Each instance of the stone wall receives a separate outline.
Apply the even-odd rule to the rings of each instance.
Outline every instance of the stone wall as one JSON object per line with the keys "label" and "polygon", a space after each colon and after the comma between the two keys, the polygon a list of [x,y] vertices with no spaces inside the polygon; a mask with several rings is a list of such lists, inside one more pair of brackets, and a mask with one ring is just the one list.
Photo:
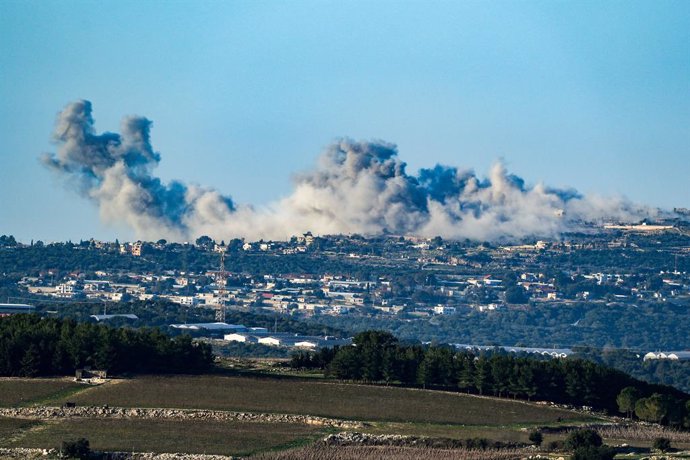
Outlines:
{"label": "stone wall", "polygon": [[261,413],[187,409],[145,408],[130,408],[99,406],[79,406],[75,407],[34,407],[0,408],[0,417],[36,419],[73,418],[102,418],[125,419],[137,418],[144,419],[202,420],[235,421],[245,421],[267,423],[292,423],[325,426],[344,429],[354,429],[364,427],[362,422],[306,415]]}

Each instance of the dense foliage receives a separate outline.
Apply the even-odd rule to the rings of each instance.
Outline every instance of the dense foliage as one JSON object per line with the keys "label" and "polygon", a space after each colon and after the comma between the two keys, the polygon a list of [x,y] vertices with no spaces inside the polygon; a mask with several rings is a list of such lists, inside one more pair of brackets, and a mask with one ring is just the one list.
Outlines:
{"label": "dense foliage", "polygon": [[596,347],[629,348],[648,351],[657,350],[679,350],[690,348],[690,337],[687,333],[687,328],[678,326],[690,324],[690,311],[686,305],[670,303],[653,303],[632,305],[598,302],[580,302],[565,304],[534,304],[527,308],[512,308],[488,313],[469,310],[432,319],[408,317],[393,318],[373,315],[368,317],[321,317],[318,321],[336,328],[347,329],[357,332],[374,329],[389,330],[402,339],[483,345],[551,347],[572,347],[583,345]]}
{"label": "dense foliage", "polygon": [[[578,349],[578,356],[622,371],[638,379],[653,383],[672,386],[686,392],[690,392],[690,360],[651,360],[643,361],[641,353],[627,350],[603,350],[587,348]],[[677,329],[687,329],[681,327]]]}
{"label": "dense foliage", "polygon": [[[476,355],[466,351],[458,352],[449,347],[403,345],[390,332],[378,331],[366,331],[355,336],[352,346],[329,350],[323,349],[316,353],[298,353],[293,356],[292,363],[294,367],[317,367],[325,369],[328,375],[336,378],[374,382],[397,383],[458,390],[467,392],[517,398],[546,400],[555,402],[589,406],[613,412],[618,411],[617,396],[625,387],[634,387],[641,396],[661,395],[680,406],[688,399],[688,395],[669,387],[654,385],[639,381],[619,371],[584,360],[574,359],[557,359],[541,360],[495,352]],[[670,422],[669,418],[655,421]]]}
{"label": "dense foliage", "polygon": [[42,318],[37,315],[15,315],[0,319],[0,376],[28,376],[72,374],[78,368],[89,366],[98,369],[104,369],[112,373],[132,372],[139,373],[191,373],[205,371],[211,366],[213,359],[210,346],[192,341],[191,337],[182,335],[172,338],[155,329],[143,329],[135,330],[124,328],[116,329],[101,325],[77,322],[69,319]]}
{"label": "dense foliage", "polygon": [[[0,265],[5,273],[36,276],[42,271],[51,270],[59,274],[73,271],[90,272],[106,268],[111,271],[121,270],[143,272],[160,272],[164,270],[174,270],[200,272],[216,268],[219,262],[218,255],[193,245],[170,243],[164,250],[156,249],[150,245],[145,245],[145,255],[141,257],[120,254],[117,248],[107,251],[94,248],[87,241],[77,244],[69,242],[64,243],[40,244],[24,247],[5,246],[0,252]],[[340,257],[326,257],[320,254],[289,254],[271,255],[251,253],[234,250],[225,260],[226,269],[231,272],[253,274],[276,273],[311,273],[320,274],[332,272],[363,274],[358,265]]]}

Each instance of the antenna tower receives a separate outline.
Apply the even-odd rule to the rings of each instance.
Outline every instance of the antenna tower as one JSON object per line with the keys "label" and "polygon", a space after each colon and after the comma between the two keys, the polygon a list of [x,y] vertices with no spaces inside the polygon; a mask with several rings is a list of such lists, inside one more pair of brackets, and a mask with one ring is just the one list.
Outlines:
{"label": "antenna tower", "polygon": [[225,251],[221,251],[220,263],[220,267],[219,271],[217,275],[216,282],[219,287],[219,307],[216,311],[215,317],[216,321],[221,322],[226,322],[226,290],[227,274],[225,270],[224,260],[225,256]]}

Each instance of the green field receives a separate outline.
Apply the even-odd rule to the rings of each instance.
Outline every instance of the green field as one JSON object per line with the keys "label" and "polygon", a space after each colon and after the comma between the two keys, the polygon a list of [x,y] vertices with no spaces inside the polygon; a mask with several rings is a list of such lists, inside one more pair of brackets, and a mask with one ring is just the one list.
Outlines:
{"label": "green field", "polygon": [[10,438],[14,435],[26,430],[39,423],[34,421],[19,419],[4,418],[0,418],[0,446],[2,446],[4,442]]}
{"label": "green field", "polygon": [[323,433],[318,428],[302,424],[238,422],[203,420],[133,420],[101,419],[64,419],[45,424],[38,429],[30,430],[18,439],[8,443],[2,443],[6,447],[59,447],[62,441],[83,437],[89,440],[91,448],[110,451],[171,452],[200,453],[234,455],[248,455],[261,451],[292,446],[312,441]]}
{"label": "green field", "polygon": [[130,407],[157,407],[211,409],[262,412],[303,414],[359,420],[476,425],[544,424],[585,418],[577,413],[517,401],[478,397],[461,394],[377,386],[343,384],[308,380],[215,376],[172,376],[168,377],[145,377],[109,383],[64,399],[83,405],[104,405]]}
{"label": "green field", "polygon": [[0,407],[10,407],[43,403],[55,398],[60,398],[69,395],[86,388],[84,385],[78,384],[67,378],[57,379],[41,379],[7,378],[0,378]]}
{"label": "green field", "polygon": [[[25,405],[59,405],[70,400],[78,405],[175,408],[302,414],[368,422],[358,430],[366,433],[463,440],[471,438],[485,438],[506,443],[528,443],[529,432],[539,426],[571,426],[598,420],[578,413],[520,401],[474,396],[456,393],[367,385],[347,384],[310,378],[222,375],[196,376],[148,376],[115,380],[96,387],[79,386],[65,379],[0,379],[0,401],[4,406]],[[149,419],[67,418],[38,421],[0,418],[0,447],[57,447],[65,440],[86,437],[95,450],[118,451],[208,453],[282,460],[308,458],[354,459],[457,458],[487,460],[510,454],[510,449],[485,453],[430,447],[370,446],[326,447],[316,441],[336,429],[297,423],[222,421],[210,419]],[[631,458],[648,453],[651,440],[648,430],[661,428],[644,427],[646,438],[639,433],[619,431],[604,437],[608,444],[626,444],[640,448]],[[690,442],[676,433],[673,446],[682,449],[690,447]],[[566,438],[566,433],[544,434],[545,443]],[[511,453],[519,456],[526,451],[518,450]]]}

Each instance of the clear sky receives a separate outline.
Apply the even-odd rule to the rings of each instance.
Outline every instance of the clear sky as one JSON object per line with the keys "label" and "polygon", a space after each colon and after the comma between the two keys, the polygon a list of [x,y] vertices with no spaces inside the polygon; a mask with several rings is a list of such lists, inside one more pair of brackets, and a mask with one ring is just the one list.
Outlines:
{"label": "clear sky", "polygon": [[410,172],[439,163],[474,169],[483,176],[493,162],[502,157],[511,171],[528,181],[606,195],[623,195],[635,201],[668,208],[690,206],[690,1],[496,1],[492,2],[366,1],[90,1],[4,0],[0,2],[0,234],[13,234],[21,240],[128,239],[129,229],[101,225],[96,208],[67,188],[37,161],[40,154],[56,150],[49,140],[56,113],[72,100],[91,100],[98,131],[117,131],[122,115],[138,114],[153,119],[152,142],[163,158],[156,173],[165,180],[176,179],[216,187],[239,203],[265,204],[290,193],[292,175],[312,166],[321,150],[335,138],[380,139],[396,143]]}

